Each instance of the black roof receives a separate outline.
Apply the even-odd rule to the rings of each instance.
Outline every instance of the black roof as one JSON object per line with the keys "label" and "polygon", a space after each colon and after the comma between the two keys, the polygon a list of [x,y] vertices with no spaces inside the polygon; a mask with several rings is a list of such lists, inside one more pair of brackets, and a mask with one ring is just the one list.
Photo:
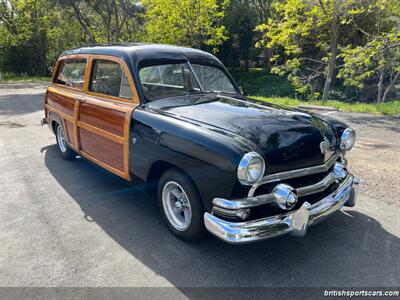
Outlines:
{"label": "black roof", "polygon": [[126,44],[112,44],[87,46],[66,51],[62,55],[62,56],[74,54],[97,54],[110,55],[122,58],[129,64],[137,68],[141,66],[161,63],[189,61],[193,63],[198,63],[212,65],[219,67],[223,67],[222,63],[214,56],[209,53],[199,50],[185,47],[157,44],[128,43]]}

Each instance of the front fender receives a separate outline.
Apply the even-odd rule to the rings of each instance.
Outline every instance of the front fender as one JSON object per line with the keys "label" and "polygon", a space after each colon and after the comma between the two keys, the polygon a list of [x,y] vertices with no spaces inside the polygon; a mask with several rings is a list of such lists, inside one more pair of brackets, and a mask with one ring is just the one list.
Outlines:
{"label": "front fender", "polygon": [[131,172],[136,176],[147,181],[153,165],[159,162],[165,162],[179,168],[192,178],[197,187],[207,210],[211,207],[213,197],[230,197],[237,178],[236,174],[238,163],[245,153],[251,150],[250,146],[234,139],[230,136],[169,116],[164,115],[138,108],[132,114],[130,155],[131,159]]}

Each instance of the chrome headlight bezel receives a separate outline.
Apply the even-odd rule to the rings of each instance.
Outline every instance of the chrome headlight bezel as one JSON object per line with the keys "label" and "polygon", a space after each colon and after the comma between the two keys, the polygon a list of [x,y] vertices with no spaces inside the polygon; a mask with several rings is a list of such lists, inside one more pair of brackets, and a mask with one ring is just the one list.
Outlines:
{"label": "chrome headlight bezel", "polygon": [[343,132],[341,138],[340,147],[342,151],[350,151],[353,147],[355,143],[356,139],[356,135],[355,131],[351,128],[346,128]]}
{"label": "chrome headlight bezel", "polygon": [[[244,155],[239,163],[237,171],[237,175],[239,182],[243,185],[249,186],[253,185],[262,179],[264,175],[265,169],[265,162],[262,156],[256,152],[252,151]],[[257,167],[256,174],[252,176],[250,172],[249,167]]]}

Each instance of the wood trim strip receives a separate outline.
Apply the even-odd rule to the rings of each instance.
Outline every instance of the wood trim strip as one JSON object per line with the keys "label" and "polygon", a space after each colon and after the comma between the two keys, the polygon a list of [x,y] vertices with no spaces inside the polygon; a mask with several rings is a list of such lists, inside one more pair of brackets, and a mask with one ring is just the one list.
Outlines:
{"label": "wood trim strip", "polygon": [[78,96],[75,102],[74,111],[74,121],[73,125],[74,129],[74,134],[76,143],[76,147],[79,151],[81,149],[79,136],[78,133],[78,127],[79,111],[81,103],[81,102]]}
{"label": "wood trim strip", "polygon": [[80,151],[80,155],[91,161],[114,174],[119,176],[129,181],[131,180],[130,178],[130,174],[126,174],[126,173],[119,170],[101,161],[89,154],[83,151]]}
{"label": "wood trim strip", "polygon": [[99,97],[93,98],[92,96],[88,95],[83,102],[87,103],[88,104],[94,105],[113,110],[117,111],[124,112],[128,111],[131,107],[135,107],[139,106],[137,104],[129,103],[124,103],[119,101],[109,100],[104,100]]}
{"label": "wood trim strip", "polygon": [[100,136],[108,139],[115,142],[120,144],[124,144],[124,138],[104,130],[81,121],[77,121],[77,127],[84,129]]}
{"label": "wood trim strip", "polygon": [[124,169],[129,178],[128,180],[131,181],[130,170],[130,154],[129,150],[130,140],[130,126],[131,118],[134,108],[133,108],[128,111],[127,111],[125,115],[124,138]]}
{"label": "wood trim strip", "polygon": [[75,98],[78,96],[84,96],[84,92],[81,90],[77,90],[69,87],[58,85],[53,83],[49,86],[48,90],[49,92],[63,96],[71,98]]}

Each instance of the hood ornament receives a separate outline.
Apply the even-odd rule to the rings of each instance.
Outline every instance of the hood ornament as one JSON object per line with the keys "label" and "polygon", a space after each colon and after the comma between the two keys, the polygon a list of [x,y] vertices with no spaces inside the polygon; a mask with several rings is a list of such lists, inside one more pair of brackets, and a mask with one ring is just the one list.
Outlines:
{"label": "hood ornament", "polygon": [[325,139],[325,140],[320,143],[320,150],[322,154],[324,154],[330,151],[331,149],[331,145],[329,141]]}

